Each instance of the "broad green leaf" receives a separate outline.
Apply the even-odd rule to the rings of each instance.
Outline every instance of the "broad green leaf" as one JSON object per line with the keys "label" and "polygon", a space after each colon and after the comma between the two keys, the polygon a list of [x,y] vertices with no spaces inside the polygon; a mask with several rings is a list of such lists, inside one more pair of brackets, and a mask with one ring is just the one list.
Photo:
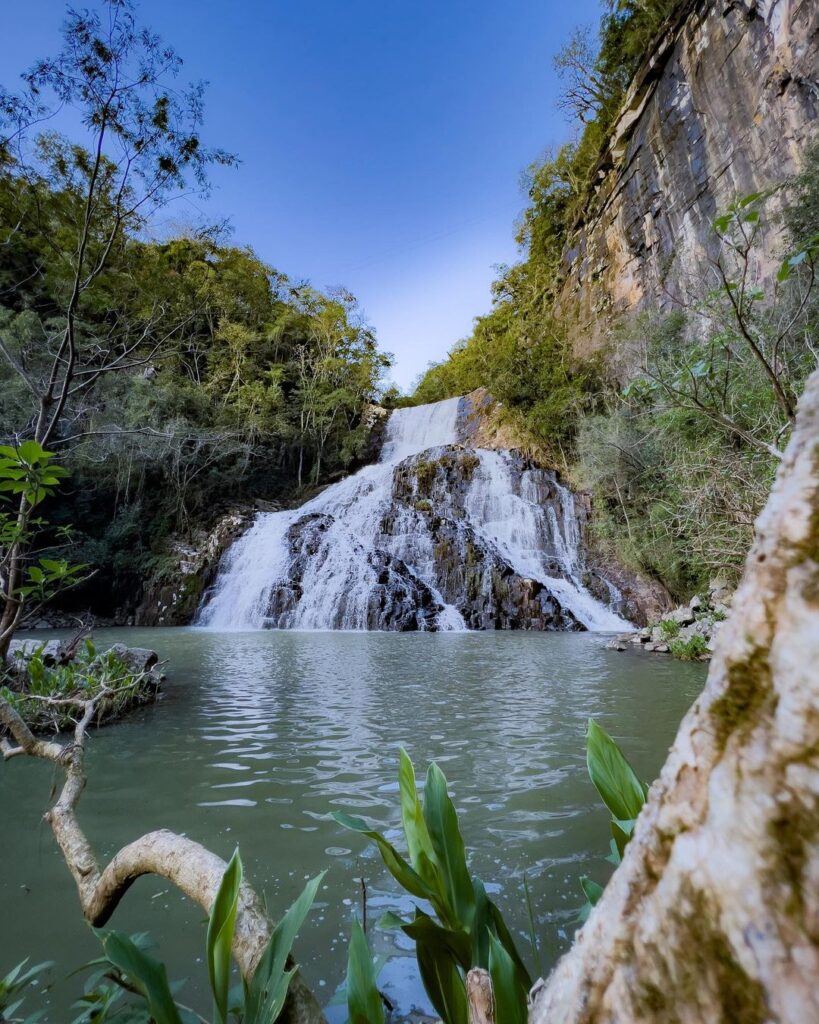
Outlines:
{"label": "broad green leaf", "polygon": [[386,911],[379,919],[376,924],[377,929],[387,931],[393,931],[403,929],[406,925],[410,923],[402,918],[393,911]]}
{"label": "broad green leaf", "polygon": [[53,453],[45,452],[38,442],[31,440],[25,440],[18,445],[17,452],[19,459],[30,465],[42,459],[46,459],[53,457]]}
{"label": "broad green leaf", "polygon": [[353,922],[348,955],[347,986],[348,1024],[384,1024],[384,1009],[381,997],[377,987],[375,970],[366,937],[360,924],[356,918]]}
{"label": "broad green leaf", "polygon": [[403,925],[403,931],[417,943],[423,943],[431,949],[437,948],[442,956],[450,956],[466,971],[471,965],[471,937],[464,931],[445,928],[417,907],[415,917],[411,923]]}
{"label": "broad green leaf", "polygon": [[402,822],[406,839],[410,862],[414,869],[430,888],[445,897],[441,882],[432,842],[428,831],[418,794],[413,763],[405,749],[401,748],[399,754],[399,765],[398,776]]}
{"label": "broad green leaf", "polygon": [[490,935],[489,964],[489,973],[491,978],[495,1005],[495,1018],[498,1024],[527,1024],[527,997],[528,989],[522,985],[514,963],[506,950],[501,943],[494,935]]}
{"label": "broad green leaf", "polygon": [[271,938],[258,964],[252,980],[246,991],[245,1024],[272,1024],[281,1013],[294,969],[286,970],[287,960],[291,953],[294,941],[315,899],[316,893],[326,872],[322,872],[307,883],[299,896],[285,913],[273,931]]}
{"label": "broad green leaf", "polygon": [[339,811],[333,811],[330,816],[342,826],[365,836],[376,844],[386,867],[403,888],[418,898],[432,901],[436,900],[436,895],[410,865],[379,832],[370,828],[364,820]]}
{"label": "broad green leaf", "polygon": [[520,955],[515,942],[498,907],[490,899],[489,906],[491,921],[490,931],[496,936],[515,966],[521,986],[528,992],[532,985],[532,980],[528,970]]}
{"label": "broad green leaf", "polygon": [[581,887],[591,906],[595,906],[603,894],[604,888],[587,876],[583,876],[580,880]]}
{"label": "broad green leaf", "polygon": [[423,938],[416,942],[416,956],[421,977],[426,992],[435,1008],[440,1015],[444,1024],[467,1024],[468,1012],[464,978],[454,957],[443,952],[437,943],[430,943]]}
{"label": "broad green leaf", "polygon": [[142,951],[130,938],[118,932],[109,932],[102,937],[103,948],[109,961],[122,972],[144,997],[148,1005],[151,1016],[155,1024],[182,1024],[179,1012],[173,999],[168,982],[165,965]]}
{"label": "broad green leaf", "polygon": [[207,936],[207,962],[217,1024],[227,1024],[228,1018],[232,944],[243,872],[239,852],[237,847],[224,873],[209,916]]}
{"label": "broad green leaf", "polygon": [[454,806],[448,794],[446,778],[438,766],[433,762],[428,768],[424,797],[424,816],[444,884],[447,902],[454,912],[455,919],[450,924],[457,924],[466,929],[470,927],[475,911],[475,893],[466,860],[465,848]]}
{"label": "broad green leaf", "polygon": [[587,764],[590,777],[601,797],[615,819],[624,820],[636,819],[645,801],[645,795],[643,786],[618,746],[603,729],[590,719],[588,724],[587,745]]}

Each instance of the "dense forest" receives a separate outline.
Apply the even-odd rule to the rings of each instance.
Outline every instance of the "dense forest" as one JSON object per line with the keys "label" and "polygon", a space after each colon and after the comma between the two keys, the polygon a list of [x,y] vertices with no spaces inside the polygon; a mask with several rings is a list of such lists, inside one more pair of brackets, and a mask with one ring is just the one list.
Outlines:
{"label": "dense forest", "polygon": [[[209,163],[233,163],[234,156],[201,144],[202,88],[171,102],[162,82],[179,58],[144,42],[152,99],[131,110],[121,91],[107,113],[98,88],[105,64],[87,67],[82,85],[70,84],[67,53],[30,71],[23,95],[4,94],[5,142],[0,152],[0,329],[5,358],[0,365],[0,430],[7,440],[36,436],[43,395],[67,330],[76,336],[76,362],[48,443],[72,475],[49,519],[57,530],[71,526],[72,558],[99,571],[69,599],[109,609],[169,569],[167,539],[211,524],[218,512],[249,499],[290,500],[352,468],[366,451],[368,405],[428,402],[486,387],[539,458],[593,496],[593,537],[600,552],[659,580],[679,599],[701,589],[716,572],[735,579],[750,542],[752,524],[765,499],[802,384],[816,359],[806,339],[819,315],[812,290],[819,197],[819,158],[814,150],[800,182],[781,182],[790,199],[787,227],[792,270],[764,295],[750,283],[732,294],[731,282],[746,279],[757,257],[768,195],[756,195],[721,219],[725,275],[669,315],[645,315],[620,324],[607,348],[590,358],[576,358],[557,301],[571,234],[593,195],[608,139],[634,73],[680,6],[672,0],[616,4],[605,10],[597,36],[579,29],[554,59],[575,139],[528,173],[528,203],[517,229],[522,261],[503,269],[494,286],[494,307],[444,361],[430,368],[409,398],[383,386],[391,358],[380,349],[353,296],[341,289],[326,295],[279,272],[217,227],[194,227],[179,237],[153,238],[152,215],[189,181],[206,191]],[[49,128],[36,104],[48,89],[78,111],[91,128],[85,147]],[[106,153],[110,143],[132,146],[127,164]]]}
{"label": "dense forest", "polygon": [[[563,105],[574,123],[575,140],[528,170],[528,203],[517,227],[521,261],[502,270],[494,285],[492,312],[476,319],[473,334],[457,343],[445,360],[430,367],[417,384],[412,400],[427,402],[485,387],[502,405],[521,438],[594,500],[593,539],[600,553],[658,580],[679,600],[703,591],[716,575],[735,584],[751,541],[754,521],[763,506],[793,420],[796,400],[817,360],[812,340],[819,323],[819,298],[814,288],[815,261],[819,250],[819,146],[806,153],[806,168],[797,180],[782,180],[767,191],[740,197],[713,221],[721,254],[701,280],[674,298],[673,308],[620,318],[605,344],[591,356],[578,357],[559,299],[573,234],[594,197],[606,161],[608,140],[632,78],[682,5],[660,0],[649,4],[616,4],[602,16],[598,37],[579,29],[554,61],[564,81]],[[761,281],[758,267],[767,260],[782,264],[774,281]],[[781,251],[768,251],[770,237],[782,238]]]}
{"label": "dense forest", "polygon": [[[192,229],[180,237],[153,238],[150,217],[191,180],[193,188],[207,189],[206,164],[232,162],[232,156],[200,146],[201,92],[195,89],[181,106],[169,99],[165,79],[177,58],[123,19],[114,43],[122,48],[122,64],[138,75],[140,61],[148,62],[147,100],[135,108],[125,85],[114,83],[107,55],[90,52],[80,85],[72,79],[71,48],[82,44],[93,24],[78,14],[69,28],[67,46],[60,58],[33,68],[22,96],[4,95],[6,142],[0,150],[0,398],[0,431],[10,443],[33,437],[47,445],[71,474],[57,502],[45,505],[54,541],[70,527],[70,558],[99,570],[71,598],[108,609],[152,578],[162,578],[167,536],[184,535],[229,505],[250,498],[282,498],[331,478],[361,457],[367,437],[364,410],[377,396],[390,357],[381,352],[352,295],[342,290],[326,295],[269,267],[250,248],[232,244],[223,229]],[[82,115],[90,127],[88,147],[40,126],[36,102],[48,88]],[[125,160],[109,155],[127,146]],[[71,363],[63,349],[70,334]]]}

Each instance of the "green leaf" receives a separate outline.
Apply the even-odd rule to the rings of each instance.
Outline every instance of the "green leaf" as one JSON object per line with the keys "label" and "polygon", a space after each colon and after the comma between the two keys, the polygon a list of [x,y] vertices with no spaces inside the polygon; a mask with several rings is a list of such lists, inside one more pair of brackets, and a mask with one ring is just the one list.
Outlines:
{"label": "green leaf", "polygon": [[126,976],[133,986],[137,988],[148,1004],[151,1016],[155,1024],[181,1024],[181,1019],[169,987],[165,965],[145,953],[129,938],[123,934],[115,932],[107,932],[102,939],[103,948],[109,961]]}
{"label": "green leaf", "polygon": [[498,907],[492,901],[488,901],[492,925],[491,929],[498,939],[514,964],[522,987],[528,992],[532,985],[532,980],[528,970],[520,955],[515,942]]}
{"label": "green leaf", "polygon": [[604,888],[587,876],[583,876],[580,880],[580,884],[583,891],[592,907],[596,905],[603,893]]}
{"label": "green leaf", "polygon": [[527,1024],[527,989],[521,986],[519,976],[514,963],[503,946],[495,936],[490,935],[489,964],[489,973],[491,978],[495,1005],[495,1018],[499,1024]]}
{"label": "green leaf", "polygon": [[473,889],[475,901],[475,911],[471,928],[472,950],[472,965],[488,970],[489,942],[489,932],[492,925],[491,905],[482,880],[477,877],[473,877]]}
{"label": "green leaf", "polygon": [[467,1024],[468,1014],[465,983],[456,959],[441,948],[437,942],[428,938],[422,938],[416,942],[416,956],[421,977],[426,993],[445,1024]]}
{"label": "green leaf", "polygon": [[603,729],[590,719],[588,724],[587,745],[587,764],[590,777],[601,797],[615,819],[624,821],[636,819],[645,801],[643,786],[618,746]]}
{"label": "green leaf", "polygon": [[376,982],[376,974],[366,937],[360,924],[356,918],[353,922],[348,955],[347,984],[347,999],[349,1024],[384,1024],[384,1008]]}
{"label": "green leaf", "polygon": [[413,921],[402,926],[404,932],[417,943],[424,943],[430,948],[437,948],[441,956],[448,956],[454,959],[465,972],[471,965],[471,939],[466,931],[449,929],[439,924],[423,911],[416,907],[416,912]]}
{"label": "green leaf", "polygon": [[438,766],[433,762],[428,768],[424,796],[424,816],[444,885],[447,903],[454,913],[454,919],[451,924],[459,924],[466,929],[470,927],[475,911],[475,894],[467,864],[464,844],[454,806],[448,794],[446,778]]}
{"label": "green leaf", "polygon": [[613,839],[620,857],[622,858],[625,848],[631,837],[635,823],[635,820],[624,821],[620,821],[613,819],[610,823],[610,827]]}
{"label": "green leaf", "polygon": [[330,815],[336,822],[349,830],[357,832],[369,838],[378,848],[386,867],[403,888],[418,898],[432,901],[436,900],[436,894],[383,836],[378,832],[370,828],[364,820],[339,811],[334,811]]}
{"label": "green leaf", "polygon": [[17,451],[18,459],[30,465],[42,459],[52,458],[53,454],[44,451],[40,444],[32,440],[24,440],[18,446]]}
{"label": "green leaf", "polygon": [[764,193],[760,191],[756,191],[738,199],[736,204],[738,208],[746,208],[756,202],[763,197]]}
{"label": "green leaf", "polygon": [[432,843],[417,792],[416,780],[413,763],[405,749],[401,748],[399,752],[399,765],[398,776],[402,822],[406,839],[410,862],[417,873],[432,890],[445,897]]}
{"label": "green leaf", "polygon": [[290,981],[295,969],[286,970],[287,960],[291,953],[294,941],[314,901],[318,888],[327,872],[322,872],[307,883],[299,896],[285,913],[275,928],[258,964],[252,980],[246,991],[244,1024],[272,1024],[280,1014],[285,1001]]}
{"label": "green leaf", "polygon": [[218,1024],[227,1024],[228,1018],[232,944],[243,872],[241,861],[237,847],[224,873],[209,916],[207,936],[207,956],[209,976],[214,1002],[214,1011]]}

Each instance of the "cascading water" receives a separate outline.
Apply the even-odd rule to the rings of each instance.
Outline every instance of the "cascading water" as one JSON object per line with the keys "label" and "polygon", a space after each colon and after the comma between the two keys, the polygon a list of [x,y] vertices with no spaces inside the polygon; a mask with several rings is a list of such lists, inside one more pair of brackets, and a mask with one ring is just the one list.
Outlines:
{"label": "cascading water", "polygon": [[259,514],[251,528],[231,546],[199,614],[198,625],[217,630],[270,628],[329,629],[587,628],[605,630],[625,629],[627,623],[583,587],[579,532],[573,496],[546,471],[523,467],[512,453],[462,448],[458,443],[459,398],[392,412],[379,462],[332,486],[296,510]]}

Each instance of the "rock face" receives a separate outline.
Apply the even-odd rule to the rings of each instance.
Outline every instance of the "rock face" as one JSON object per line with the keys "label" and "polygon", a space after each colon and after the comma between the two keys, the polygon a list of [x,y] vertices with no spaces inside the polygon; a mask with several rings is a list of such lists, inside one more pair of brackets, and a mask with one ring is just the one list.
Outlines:
{"label": "rock face", "polygon": [[626,604],[616,586],[586,562],[583,540],[584,507],[552,472],[541,468],[518,451],[504,447],[491,401],[483,394],[394,411],[384,426],[379,462],[329,487],[299,509],[258,516],[249,530],[230,549],[200,611],[199,624],[219,629],[259,628],[435,630],[440,629],[622,629]]}
{"label": "rock face", "polygon": [[[386,535],[425,536],[429,537],[429,573],[445,603],[456,607],[468,629],[576,630],[583,628],[575,616],[542,581],[522,575],[478,527],[470,514],[475,474],[481,474],[483,455],[470,448],[451,446],[436,451],[434,459],[419,455],[400,464],[393,477],[392,503],[381,527]],[[554,474],[533,466],[516,452],[507,452],[501,457],[509,470],[509,493],[519,497],[525,488],[528,500],[542,507],[559,505],[562,497]],[[543,522],[541,532],[534,538],[546,574],[570,581],[570,568],[561,558],[559,531],[548,530]]]}
{"label": "rock face", "polygon": [[[617,316],[644,308],[670,309],[676,297],[689,296],[718,248],[711,222],[733,199],[780,183],[801,169],[808,140],[817,137],[819,106],[819,28],[815,0],[682,0],[674,22],[631,87],[625,106],[599,170],[600,183],[583,224],[577,229],[564,254],[566,277],[559,302],[564,315],[571,321],[576,350],[582,355],[601,346]],[[757,268],[764,279],[776,267],[776,238],[766,239],[770,263]],[[774,196],[773,209],[782,200]]]}
{"label": "rock face", "polygon": [[744,576],[718,639],[705,690],[684,720],[658,782],[652,787],[620,866],[569,951],[534,997],[529,1024],[645,1024],[735,1021],[745,1024],[789,1024],[819,1020],[819,672],[819,371],[810,380],[800,405],[796,426],[767,506],[757,523],[757,539],[747,559]]}
{"label": "rock face", "polygon": [[251,521],[252,513],[248,508],[228,513],[220,517],[209,531],[200,531],[193,542],[171,541],[168,560],[169,568],[160,578],[147,582],[140,602],[131,620],[124,624],[144,626],[186,625],[192,620],[204,590],[215,576],[221,556],[232,541],[238,537]]}
{"label": "rock face", "polygon": [[722,580],[712,581],[707,597],[694,596],[688,604],[679,606],[666,613],[654,624],[635,633],[619,635],[606,644],[609,649],[620,651],[639,649],[649,653],[671,654],[684,660],[709,661],[716,644],[716,639],[729,610],[732,599],[732,592]]}

